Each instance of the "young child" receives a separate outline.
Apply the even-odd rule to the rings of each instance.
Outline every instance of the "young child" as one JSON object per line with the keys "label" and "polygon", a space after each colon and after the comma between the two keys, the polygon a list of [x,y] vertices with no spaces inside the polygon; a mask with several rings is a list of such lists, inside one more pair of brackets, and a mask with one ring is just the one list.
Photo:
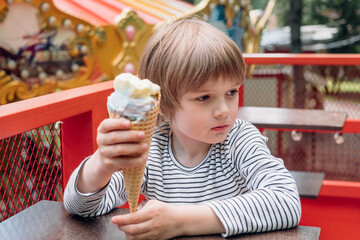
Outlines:
{"label": "young child", "polygon": [[[84,160],[71,176],[65,191],[64,202],[66,208],[69,212],[85,216],[92,216],[104,214],[127,202],[121,169],[139,165],[147,161],[141,193],[149,200],[146,205],[135,213],[113,217],[111,221],[131,239],[167,239],[177,236],[221,233],[224,237],[242,233],[261,232],[294,227],[299,223],[301,212],[300,201],[295,182],[281,160],[272,156],[266,145],[266,140],[252,124],[237,118],[238,104],[238,90],[245,80],[245,64],[240,51],[234,42],[225,34],[204,21],[188,18],[167,24],[156,31],[147,44],[140,62],[139,77],[148,79],[161,86],[162,98],[160,109],[161,120],[153,136],[151,146],[138,143],[144,136],[143,132],[128,130],[130,123],[124,119],[106,119],[99,125],[97,139],[98,149],[92,156]],[[149,154],[129,158],[130,154],[145,152],[149,146]]]}

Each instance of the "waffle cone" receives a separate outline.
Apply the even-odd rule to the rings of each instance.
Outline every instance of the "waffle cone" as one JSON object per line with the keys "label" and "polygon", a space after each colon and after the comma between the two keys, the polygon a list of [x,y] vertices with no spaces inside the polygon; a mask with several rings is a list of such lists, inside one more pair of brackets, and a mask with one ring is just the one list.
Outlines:
{"label": "waffle cone", "polygon": [[[130,211],[132,213],[136,211],[137,207],[145,168],[147,164],[145,164],[138,167],[122,169],[125,185],[126,192],[128,200]],[[156,124],[159,110],[161,95],[159,92],[158,99],[156,105],[150,112],[147,117],[146,121],[135,122],[131,122],[130,130],[139,130],[145,132],[145,138],[140,142],[146,143],[150,146],[153,134]],[[108,109],[110,119],[111,118],[118,118],[114,112]]]}

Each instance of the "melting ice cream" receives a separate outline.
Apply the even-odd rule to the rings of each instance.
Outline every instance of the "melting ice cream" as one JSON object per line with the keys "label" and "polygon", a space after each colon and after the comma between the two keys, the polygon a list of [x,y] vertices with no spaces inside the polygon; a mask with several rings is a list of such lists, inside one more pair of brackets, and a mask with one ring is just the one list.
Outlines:
{"label": "melting ice cream", "polygon": [[114,83],[114,91],[108,98],[107,107],[112,111],[116,113],[117,117],[123,117],[128,119],[131,121],[146,121],[147,115],[156,104],[157,100],[157,95],[160,91],[160,87],[147,79],[142,80],[135,76],[129,73],[122,73],[115,78]]}

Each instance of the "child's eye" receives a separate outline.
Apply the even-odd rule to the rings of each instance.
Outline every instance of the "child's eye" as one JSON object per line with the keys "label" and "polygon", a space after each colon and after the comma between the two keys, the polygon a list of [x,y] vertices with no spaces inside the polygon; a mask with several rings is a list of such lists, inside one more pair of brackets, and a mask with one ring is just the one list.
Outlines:
{"label": "child's eye", "polygon": [[229,96],[233,96],[236,95],[239,91],[237,89],[235,90],[235,89],[230,91],[226,94]]}
{"label": "child's eye", "polygon": [[207,100],[208,98],[209,100],[209,95],[206,95],[199,97],[195,100],[202,102]]}

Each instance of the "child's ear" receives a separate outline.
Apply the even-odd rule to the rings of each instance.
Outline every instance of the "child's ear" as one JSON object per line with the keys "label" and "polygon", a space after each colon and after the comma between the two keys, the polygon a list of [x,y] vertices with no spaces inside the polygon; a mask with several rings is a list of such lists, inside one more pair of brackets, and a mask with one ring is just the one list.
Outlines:
{"label": "child's ear", "polygon": [[167,116],[165,115],[161,109],[159,109],[159,119],[161,119],[161,121],[166,121],[167,120]]}

